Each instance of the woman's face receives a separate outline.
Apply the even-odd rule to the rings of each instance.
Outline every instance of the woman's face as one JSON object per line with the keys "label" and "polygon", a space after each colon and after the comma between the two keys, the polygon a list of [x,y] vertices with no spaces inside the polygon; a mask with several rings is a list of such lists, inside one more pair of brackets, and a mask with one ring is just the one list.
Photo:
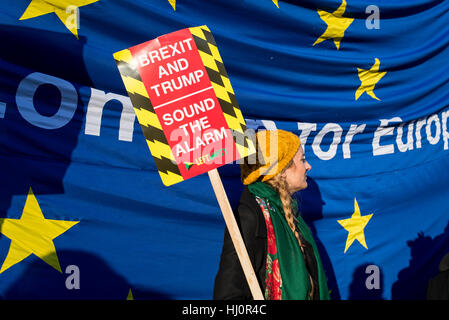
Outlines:
{"label": "woman's face", "polygon": [[283,175],[288,185],[290,193],[292,194],[300,190],[307,188],[307,172],[312,169],[310,165],[305,159],[305,155],[302,147],[300,147],[298,151],[294,156],[292,165],[284,171]]}

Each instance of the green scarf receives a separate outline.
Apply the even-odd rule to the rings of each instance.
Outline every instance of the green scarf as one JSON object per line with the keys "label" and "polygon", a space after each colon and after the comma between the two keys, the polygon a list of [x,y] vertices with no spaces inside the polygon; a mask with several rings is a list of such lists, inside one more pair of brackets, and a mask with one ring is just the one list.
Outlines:
{"label": "green scarf", "polygon": [[[272,208],[270,214],[276,238],[276,243],[279,260],[279,265],[282,281],[282,299],[289,300],[305,300],[309,299],[310,284],[309,277],[303,255],[297,240],[294,234],[290,228],[285,218],[280,196],[272,187],[265,183],[261,182],[256,182],[247,186],[251,193],[257,196],[268,200]],[[311,243],[316,260],[318,271],[318,281],[320,300],[330,300],[326,277],[323,268],[317,247],[310,230],[300,215],[297,215],[298,222],[297,224],[298,230],[307,242]],[[292,205],[294,212],[298,211],[297,201],[293,199]]]}

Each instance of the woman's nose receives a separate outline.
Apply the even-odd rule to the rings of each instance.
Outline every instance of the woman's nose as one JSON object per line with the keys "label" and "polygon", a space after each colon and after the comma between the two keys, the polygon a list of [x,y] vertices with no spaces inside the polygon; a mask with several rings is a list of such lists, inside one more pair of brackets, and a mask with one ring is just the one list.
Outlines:
{"label": "woman's nose", "polygon": [[313,168],[311,166],[306,160],[306,170],[309,171]]}

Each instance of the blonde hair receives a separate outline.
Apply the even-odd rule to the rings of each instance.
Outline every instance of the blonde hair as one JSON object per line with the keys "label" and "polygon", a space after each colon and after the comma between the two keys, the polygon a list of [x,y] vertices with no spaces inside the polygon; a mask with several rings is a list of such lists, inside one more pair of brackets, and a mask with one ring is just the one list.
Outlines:
{"label": "blonde hair", "polygon": [[[293,159],[288,162],[288,163],[280,172],[273,177],[264,182],[268,184],[280,195],[280,199],[283,207],[284,215],[288,225],[292,231],[294,235],[297,240],[301,250],[304,253],[303,245],[300,238],[299,233],[296,227],[297,220],[293,211],[292,203],[293,201],[292,196],[288,187],[288,184],[284,176],[284,172],[293,165],[295,165]],[[241,177],[242,183],[254,170],[258,170],[262,164],[257,161],[254,163],[249,163],[247,156],[241,165]],[[309,278],[311,289],[309,294],[312,299],[315,291],[315,286],[309,273]],[[260,176],[257,181],[262,181],[262,176]]]}
{"label": "blonde hair", "polygon": [[[294,234],[300,246],[302,245],[296,226],[296,218],[293,211],[292,202],[293,200],[289,190],[287,182],[282,174],[293,165],[295,165],[293,159],[288,163],[283,170],[273,177],[265,182],[275,189],[278,194],[280,195],[280,199],[283,207],[284,215],[288,225]],[[246,157],[241,165],[241,178],[242,182],[255,170],[259,169],[261,165],[260,163],[248,163]]]}
{"label": "blonde hair", "polygon": [[300,246],[302,245],[296,226],[296,219],[295,214],[293,211],[292,202],[293,200],[289,190],[288,185],[283,175],[286,169],[294,165],[293,159],[280,173],[267,181],[265,182],[271,186],[279,193],[281,202],[283,207],[284,214],[288,225],[294,234]]}
{"label": "blonde hair", "polygon": [[[299,233],[296,227],[296,222],[297,220],[293,212],[292,203],[292,197],[289,191],[287,183],[283,175],[286,169],[287,169],[293,165],[295,165],[292,159],[287,166],[278,174],[272,178],[266,181],[272,187],[279,193],[286,221],[287,221],[288,225],[294,234],[297,240],[301,250],[304,253],[303,245],[300,239]],[[311,299],[313,299],[315,288],[311,275],[309,273],[309,278],[311,289],[309,293]]]}

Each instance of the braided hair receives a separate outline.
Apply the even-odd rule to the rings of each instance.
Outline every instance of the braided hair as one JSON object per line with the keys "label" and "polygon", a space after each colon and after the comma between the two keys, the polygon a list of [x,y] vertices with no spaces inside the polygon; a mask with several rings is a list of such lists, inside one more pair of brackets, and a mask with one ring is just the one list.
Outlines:
{"label": "braided hair", "polygon": [[[285,181],[284,172],[290,167],[295,165],[293,159],[292,159],[280,173],[265,182],[275,189],[279,193],[281,202],[283,207],[285,218],[290,228],[294,234],[301,247],[302,244],[296,226],[296,218],[293,211],[292,204],[293,199],[289,191],[288,185],[286,179]],[[246,157],[241,165],[241,177],[242,183],[248,175],[255,170],[257,170],[262,166],[258,161],[248,161]]]}

